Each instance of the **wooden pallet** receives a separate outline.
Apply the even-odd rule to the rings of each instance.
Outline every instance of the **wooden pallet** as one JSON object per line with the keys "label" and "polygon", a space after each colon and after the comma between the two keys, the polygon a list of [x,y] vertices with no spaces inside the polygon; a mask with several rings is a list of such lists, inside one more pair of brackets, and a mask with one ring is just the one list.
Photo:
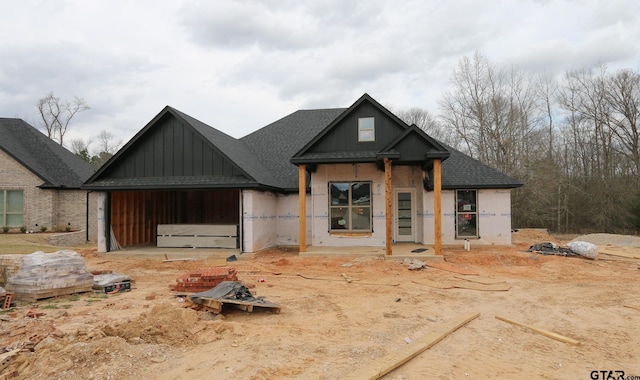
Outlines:
{"label": "wooden pallet", "polygon": [[18,291],[16,293],[16,297],[23,301],[30,302],[35,302],[39,300],[44,299],[74,294],[80,293],[84,293],[92,291],[91,286],[82,285],[80,286],[73,286],[61,288],[53,289],[46,289],[37,291],[33,293],[22,293]]}
{"label": "wooden pallet", "polygon": [[250,301],[223,299],[200,298],[199,302],[195,305],[200,305],[208,311],[213,312],[217,314],[221,313],[223,306],[227,304],[238,309],[248,312],[253,312],[254,307],[263,308],[277,314],[280,313],[280,306],[264,300]]}

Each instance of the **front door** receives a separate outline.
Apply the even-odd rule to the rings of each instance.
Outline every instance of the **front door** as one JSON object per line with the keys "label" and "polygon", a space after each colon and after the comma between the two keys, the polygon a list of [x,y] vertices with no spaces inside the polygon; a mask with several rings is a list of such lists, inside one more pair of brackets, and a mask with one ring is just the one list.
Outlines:
{"label": "front door", "polygon": [[394,240],[397,242],[415,242],[415,222],[414,189],[396,189],[394,193],[395,205],[395,217]]}

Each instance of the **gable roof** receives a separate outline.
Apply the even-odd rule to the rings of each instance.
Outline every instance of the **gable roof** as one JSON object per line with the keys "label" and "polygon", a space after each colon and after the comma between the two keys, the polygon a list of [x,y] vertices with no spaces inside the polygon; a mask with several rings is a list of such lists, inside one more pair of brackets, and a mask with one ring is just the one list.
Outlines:
{"label": "gable roof", "polygon": [[448,158],[450,154],[444,146],[436,140],[429,136],[422,130],[413,124],[380,151],[379,156],[397,155],[397,161],[400,163],[420,163],[425,161],[425,159],[431,159],[438,158],[444,161]]}
{"label": "gable roof", "polygon": [[[86,182],[84,188],[109,190],[128,189],[159,189],[164,188],[183,189],[206,188],[262,188],[285,191],[298,191],[298,170],[296,164],[298,160],[315,162],[374,162],[383,157],[393,157],[398,163],[410,164],[437,158],[443,159],[442,174],[442,185],[444,189],[466,188],[512,188],[523,186],[518,181],[432,138],[415,125],[409,126],[374,100],[367,93],[348,108],[299,110],[240,139],[236,139],[194,118],[171,107],[167,106],[139,132]],[[234,175],[198,175],[187,173],[179,175],[132,175],[115,177],[108,174],[126,164],[127,156],[132,157],[137,145],[141,144],[168,117],[174,118],[203,141],[216,156],[233,166]],[[314,152],[310,149],[347,118],[353,117],[352,111],[364,104],[373,107],[393,125],[395,138],[374,150],[330,152]]]}
{"label": "gable roof", "polygon": [[406,123],[377,102],[372,97],[365,93],[360,98],[333,120],[290,158],[291,162],[295,164],[302,163],[361,162],[375,162],[378,154],[382,152],[380,143],[384,143],[384,138],[380,139],[376,136],[375,142],[354,145],[344,133],[349,131],[348,124],[361,109],[369,108],[366,112],[368,117],[375,113],[385,127],[381,128],[395,136],[408,127]]}
{"label": "gable roof", "polygon": [[[189,116],[171,107],[167,106],[142,129],[86,182],[84,187],[89,189],[118,190],[128,189],[197,188],[251,187],[263,187],[280,188],[279,183],[244,143]],[[177,138],[167,138],[167,144],[153,145],[152,134],[165,126],[164,122],[171,119],[178,121],[184,133],[189,134],[197,144],[204,143],[203,152],[209,155],[210,160],[221,159],[228,169],[212,169],[207,172],[201,166],[212,167],[213,162],[192,162],[196,160],[206,160],[183,145],[183,141]],[[160,172],[150,165],[144,167],[143,159],[139,159],[138,168],[127,169],[127,160],[133,160],[135,156],[164,157],[168,154],[162,149],[167,149],[171,152],[179,151],[185,154],[178,159],[193,160],[182,164],[195,166],[201,169],[194,172],[177,167],[169,173]],[[148,146],[160,150],[152,156],[144,151]]]}
{"label": "gable roof", "polygon": [[42,188],[60,188],[79,189],[83,182],[93,174],[94,169],[91,165],[46,136],[35,128],[21,119],[11,118],[0,118],[0,148],[6,153],[34,174],[43,180]]}

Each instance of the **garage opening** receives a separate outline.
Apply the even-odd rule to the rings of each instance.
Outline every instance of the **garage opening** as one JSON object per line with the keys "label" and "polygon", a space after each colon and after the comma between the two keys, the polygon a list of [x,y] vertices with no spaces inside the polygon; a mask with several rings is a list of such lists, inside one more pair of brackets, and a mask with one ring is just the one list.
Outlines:
{"label": "garage opening", "polygon": [[126,247],[138,245],[157,245],[157,225],[213,225],[234,226],[238,232],[240,217],[240,190],[233,190],[196,190],[174,191],[128,191],[112,192],[111,197],[111,227],[115,238],[121,247]]}

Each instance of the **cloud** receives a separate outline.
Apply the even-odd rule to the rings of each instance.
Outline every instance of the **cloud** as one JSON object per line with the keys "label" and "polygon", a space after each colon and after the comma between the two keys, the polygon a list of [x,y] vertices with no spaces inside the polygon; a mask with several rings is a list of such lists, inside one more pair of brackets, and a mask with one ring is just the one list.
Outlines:
{"label": "cloud", "polygon": [[449,86],[449,77],[461,58],[478,51],[497,65],[515,65],[526,71],[556,73],[604,62],[612,69],[623,67],[639,68],[640,5],[630,0],[613,0],[609,2],[561,0],[508,2],[463,0],[450,2],[401,1],[286,0],[269,2],[246,0],[201,1],[197,0],[147,0],[125,2],[48,1],[5,3],[5,13],[11,15],[0,24],[0,116],[18,116],[33,122],[36,100],[51,91],[62,98],[83,97],[92,108],[78,117],[72,133],[92,135],[106,128],[128,140],[167,104],[238,138],[298,109],[346,107],[366,91],[382,103],[398,109],[420,107],[436,113],[438,100]]}

